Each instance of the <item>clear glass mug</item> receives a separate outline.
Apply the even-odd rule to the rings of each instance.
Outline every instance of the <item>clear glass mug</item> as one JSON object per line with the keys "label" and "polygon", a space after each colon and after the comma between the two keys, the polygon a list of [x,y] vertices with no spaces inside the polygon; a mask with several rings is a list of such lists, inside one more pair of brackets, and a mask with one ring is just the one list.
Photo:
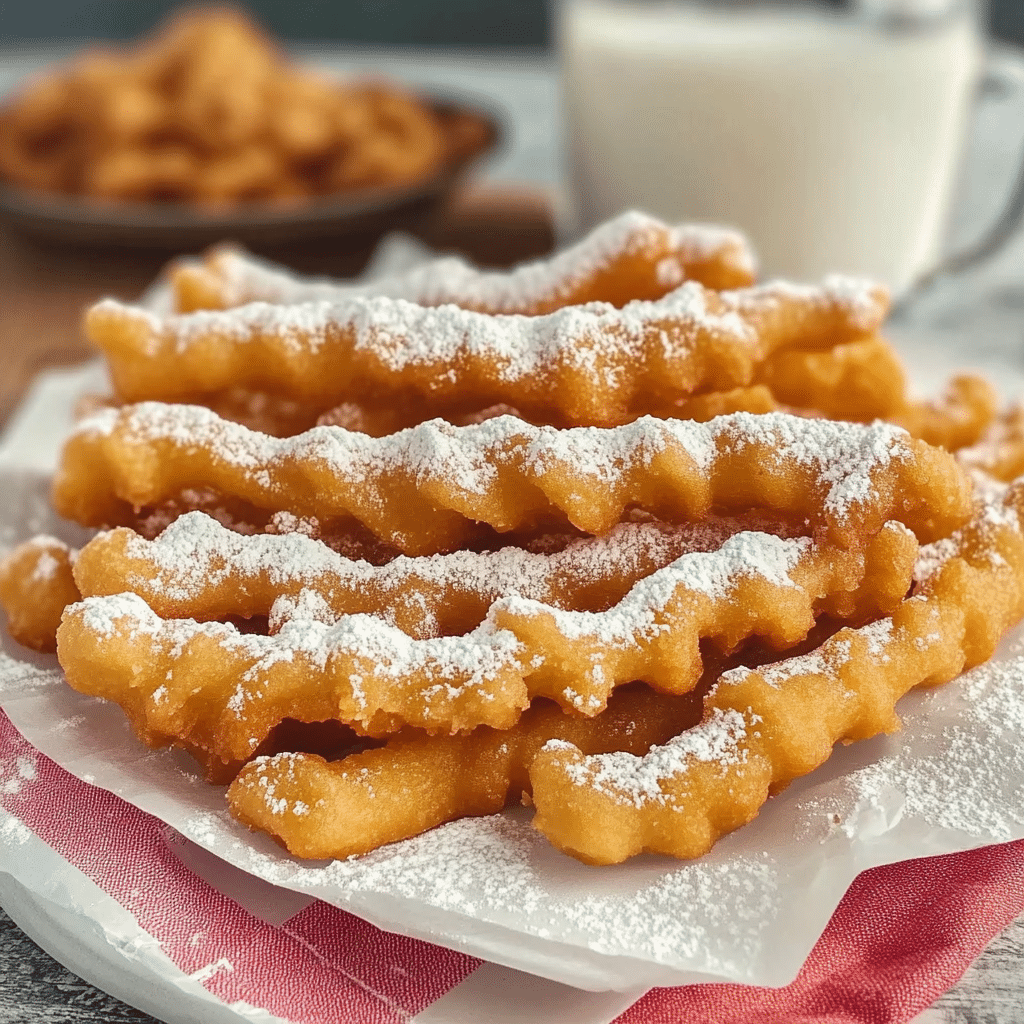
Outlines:
{"label": "clear glass mug", "polygon": [[766,275],[807,280],[835,271],[879,278],[900,295],[939,272],[977,261],[1010,233],[1024,211],[1024,175],[1000,221],[971,252],[943,258],[947,224],[972,107],[980,82],[996,77],[1018,90],[1022,85],[1012,66],[986,63],[982,4],[953,0],[845,0],[774,3],[695,0],[562,0],[557,21],[564,85],[569,174],[566,233],[580,233],[625,208],[639,208],[672,221],[695,220],[735,225],[750,234]]}

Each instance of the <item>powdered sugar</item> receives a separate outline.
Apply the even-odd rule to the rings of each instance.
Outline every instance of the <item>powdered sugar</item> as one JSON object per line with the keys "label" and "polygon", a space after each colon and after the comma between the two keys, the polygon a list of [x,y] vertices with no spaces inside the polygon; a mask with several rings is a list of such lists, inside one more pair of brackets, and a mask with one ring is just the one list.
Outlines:
{"label": "powdered sugar", "polygon": [[[619,308],[600,302],[562,307],[542,316],[479,313],[453,305],[424,306],[398,299],[367,295],[287,306],[257,302],[225,311],[204,311],[165,318],[106,299],[91,310],[90,324],[118,324],[112,333],[97,325],[92,339],[107,351],[118,377],[118,363],[133,350],[150,359],[179,357],[194,365],[193,353],[207,353],[211,346],[233,350],[232,366],[244,373],[247,365],[237,346],[260,345],[284,378],[309,394],[332,393],[335,402],[343,400],[365,380],[390,380],[408,373],[430,373],[429,394],[438,395],[463,391],[467,380],[486,383],[490,401],[511,400],[528,383],[530,395],[520,397],[543,405],[567,401],[566,388],[612,391],[620,402],[629,399],[646,375],[657,374],[660,387],[686,394],[706,379],[726,388],[749,382],[751,367],[780,346],[817,343],[816,326],[797,314],[813,310],[835,314],[832,335],[855,334],[875,329],[885,315],[886,299],[875,285],[846,283],[841,289],[773,283],[718,293],[690,280],[656,301],[634,300]],[[200,374],[208,390],[246,382],[242,379],[220,380],[218,365],[206,363]],[[331,381],[316,380],[316,355],[330,351]],[[786,304],[797,304],[798,313],[775,323]],[[707,354],[732,350],[732,360]],[[154,378],[152,395],[162,394]],[[587,395],[578,393],[572,401],[583,402]]]}
{"label": "powdered sugar", "polygon": [[[845,307],[849,310],[854,321],[867,333],[877,327],[877,285],[868,287],[863,279],[837,274],[829,274],[822,283],[822,288],[832,301]],[[795,297],[805,295],[807,286],[784,282],[771,282],[774,286],[787,289],[787,293]]]}
{"label": "powdered sugar", "polygon": [[561,635],[571,639],[591,637],[606,645],[636,644],[670,628],[661,618],[671,602],[679,600],[681,590],[721,603],[730,598],[739,580],[758,577],[777,587],[795,587],[789,574],[803,556],[814,547],[810,538],[783,539],[770,534],[743,532],[727,538],[718,551],[687,554],[635,584],[626,597],[611,609],[598,613],[562,610],[543,606],[540,602],[519,596],[504,597],[492,606],[491,618],[506,612],[514,616],[527,617],[544,614],[550,616]]}
{"label": "powdered sugar", "polygon": [[707,225],[685,225],[669,228],[659,221],[638,212],[627,212],[600,226],[579,244],[564,250],[549,259],[517,267],[509,272],[484,272],[455,257],[437,258],[404,273],[367,282],[343,283],[329,280],[301,278],[233,249],[223,249],[211,259],[225,307],[256,301],[292,304],[322,300],[335,302],[354,296],[380,296],[432,306],[448,303],[496,312],[523,311],[546,304],[571,291],[621,257],[665,246],[669,251],[657,268],[667,287],[684,281],[686,264],[720,260],[738,273],[753,275],[756,261],[745,238],[735,230]]}
{"label": "powdered sugar", "polygon": [[[850,641],[833,639],[818,649],[808,654],[791,657],[753,669],[740,667],[725,672],[720,677],[719,684],[724,685],[738,684],[755,674],[772,687],[781,688],[794,679],[803,676],[819,676],[834,677],[843,664],[849,660],[851,650]],[[884,650],[878,645],[883,633],[877,632],[872,636],[873,649],[881,655]]]}
{"label": "powdered sugar", "polygon": [[[287,813],[296,814],[308,814],[309,809],[307,805],[277,795],[277,788],[270,777],[266,773],[267,764],[273,760],[279,771],[283,766],[286,778],[292,782],[293,774],[293,766],[296,756],[288,751],[272,757],[257,757],[251,762],[257,778],[255,784],[261,791],[261,797],[266,807],[274,814],[280,816]],[[299,810],[300,805],[304,810]]]}
{"label": "powdered sugar", "polygon": [[914,577],[915,583],[921,583],[933,576],[939,569],[958,554],[960,547],[959,537],[951,536],[921,546],[914,570]]}
{"label": "powdered sugar", "polygon": [[849,424],[839,424],[826,420],[810,420],[811,427],[802,426],[800,418],[778,414],[756,415],[736,414],[739,428],[730,440],[737,450],[755,442],[776,450],[770,457],[772,464],[780,469],[789,463],[810,468],[817,474],[818,480],[830,484],[824,499],[824,508],[843,520],[854,506],[869,503],[876,494],[871,475],[877,468],[887,466],[891,461],[909,458],[909,450],[897,440],[901,435],[890,426],[877,421],[861,430],[849,430]]}
{"label": "powdered sugar", "polygon": [[[648,803],[664,803],[671,797],[666,789],[693,761],[726,765],[742,764],[747,756],[743,743],[748,727],[745,717],[736,711],[715,709],[704,721],[674,738],[664,745],[654,747],[642,757],[623,752],[594,755],[565,763],[565,775],[573,784],[591,789],[638,808]],[[579,753],[573,745],[549,741],[543,749],[549,751]]]}
{"label": "powdered sugar", "polygon": [[113,637],[117,632],[117,623],[123,620],[132,623],[132,637],[143,635],[156,636],[160,633],[161,621],[143,600],[135,594],[126,593],[100,598],[86,598],[78,607],[82,609],[83,623],[91,634],[106,639]]}
{"label": "powdered sugar", "polygon": [[60,564],[54,556],[47,551],[43,550],[39,555],[32,569],[31,578],[33,581],[43,583],[52,579],[56,574],[60,568]]}
{"label": "powdered sugar", "polygon": [[[379,592],[407,594],[410,586],[427,586],[499,596],[512,593],[538,600],[546,599],[554,583],[571,580],[578,588],[611,577],[634,574],[639,566],[665,564],[687,552],[712,551],[744,527],[738,520],[718,519],[696,525],[671,526],[659,523],[623,523],[603,537],[574,540],[561,551],[540,555],[514,546],[493,552],[466,551],[416,558],[401,556],[382,566],[343,557],[322,543],[300,533],[242,536],[201,512],[190,512],[173,521],[153,542],[134,534],[125,538],[124,556],[141,564],[128,564],[123,581],[126,588],[159,594],[168,599],[185,603],[232,580],[235,587],[264,577],[273,588],[376,588]],[[307,607],[305,617],[319,618],[323,615]],[[771,542],[766,542],[750,552],[753,557]]]}
{"label": "powdered sugar", "polygon": [[[968,528],[955,531],[949,536],[921,546],[914,570],[914,582],[920,586],[936,574],[951,559],[959,554],[968,535],[983,536],[1005,528],[1019,533],[1021,525],[1015,508],[1003,500],[1007,492],[1007,486],[997,481],[992,481],[975,490],[976,509],[974,518]],[[989,551],[989,562],[997,567],[1006,563],[995,549]]]}
{"label": "powdered sugar", "polygon": [[206,407],[144,403],[126,407],[116,414],[106,410],[81,422],[76,432],[103,437],[118,427],[125,443],[166,441],[183,451],[209,450],[215,461],[241,471],[263,491],[270,506],[288,507],[297,467],[316,468],[316,487],[324,488],[324,469],[337,480],[342,494],[355,483],[376,482],[394,471],[411,475],[419,487],[434,479],[467,494],[482,495],[494,485],[499,466],[518,467],[528,480],[538,481],[555,468],[567,469],[581,480],[614,487],[639,465],[648,465],[669,448],[685,453],[702,475],[713,476],[720,461],[753,445],[780,472],[793,465],[809,471],[813,487],[822,489],[822,507],[833,521],[845,522],[857,507],[869,506],[877,495],[872,476],[894,463],[913,459],[907,433],[881,421],[868,426],[776,414],[733,413],[702,423],[646,417],[616,428],[581,427],[559,431],[505,415],[463,428],[436,419],[380,439],[326,425],[291,438],[274,438],[222,419]]}
{"label": "powdered sugar", "polygon": [[34,753],[18,754],[7,761],[0,759],[0,795],[12,796],[20,794],[27,784],[36,781],[38,777],[37,764],[38,760]]}
{"label": "powdered sugar", "polygon": [[[284,663],[300,665],[306,672],[328,676],[338,695],[338,713],[352,722],[371,718],[374,711],[398,711],[414,699],[422,703],[427,715],[472,693],[475,700],[509,703],[523,700],[514,676],[511,695],[506,684],[510,667],[516,666],[520,645],[514,634],[484,624],[465,636],[416,640],[370,615],[348,615],[331,624],[300,617],[287,618],[274,636],[240,633],[233,625],[219,622],[200,623],[190,619],[160,620],[138,596],[128,593],[106,597],[89,597],[67,609],[66,617],[79,617],[86,630],[103,641],[115,639],[132,643],[143,636],[171,658],[180,661],[199,636],[218,645],[234,659],[220,667],[225,679],[238,672],[236,685],[224,703],[225,713],[242,722],[251,707],[263,700],[275,664]],[[149,687],[151,693],[167,685],[152,672],[157,660],[151,653],[138,661],[133,687]],[[378,702],[370,709],[364,693],[350,678],[361,665],[374,676]],[[211,666],[202,683],[215,687],[223,683]],[[250,754],[263,737],[255,736],[249,739]]]}

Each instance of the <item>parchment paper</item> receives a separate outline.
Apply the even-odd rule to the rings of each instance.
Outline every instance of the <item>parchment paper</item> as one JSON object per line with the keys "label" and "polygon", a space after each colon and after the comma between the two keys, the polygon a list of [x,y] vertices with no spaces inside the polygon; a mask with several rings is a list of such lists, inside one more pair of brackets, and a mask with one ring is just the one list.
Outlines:
{"label": "parchment paper", "polygon": [[[133,737],[119,708],[77,694],[64,684],[54,659],[27,654],[8,640],[0,658],[0,703],[27,740],[79,778],[108,789],[163,820],[200,846],[254,876],[344,907],[379,925],[582,988],[626,990],[718,979],[777,986],[792,980],[854,876],[874,865],[1024,837],[1024,753],[1018,741],[1024,726],[1024,630],[1008,636],[994,662],[937,691],[912,694],[901,703],[905,731],[839,750],[824,767],[771,801],[755,822],[720,842],[708,856],[689,865],[650,855],[615,868],[588,868],[552,850],[530,827],[526,810],[457,822],[354,861],[302,863],[236,824],[225,811],[222,789],[204,784],[186,754],[147,750]],[[96,368],[43,378],[0,449],[0,484],[8,498],[0,519],[0,541],[6,546],[41,529],[79,541],[80,532],[53,518],[46,501],[47,476],[75,394],[97,386]],[[940,352],[933,346],[928,352],[930,370],[941,373]]]}

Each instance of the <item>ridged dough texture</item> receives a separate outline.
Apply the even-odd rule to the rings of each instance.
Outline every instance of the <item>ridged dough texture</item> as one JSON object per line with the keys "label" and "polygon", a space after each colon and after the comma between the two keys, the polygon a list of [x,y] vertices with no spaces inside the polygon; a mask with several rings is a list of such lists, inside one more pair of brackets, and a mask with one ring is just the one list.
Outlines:
{"label": "ridged dough texture", "polygon": [[172,499],[191,488],[207,488],[267,510],[281,509],[325,523],[355,520],[408,555],[458,550],[480,535],[480,523],[496,531],[572,526],[591,534],[607,533],[633,507],[670,521],[700,521],[714,510],[730,513],[759,509],[794,517],[839,544],[856,545],[895,517],[926,542],[948,534],[970,516],[972,485],[951,456],[885,424],[855,425],[776,414],[757,416],[740,412],[701,423],[647,418],[619,427],[557,430],[505,416],[460,429],[438,420],[380,439],[334,427],[319,427],[292,438],[273,438],[223,420],[204,407],[146,404],[103,410],[83,421],[66,445],[53,487],[53,505],[60,514],[91,527],[130,522],[136,509]]}
{"label": "ridged dough texture", "polygon": [[468,816],[494,814],[529,790],[529,765],[549,739],[567,740],[588,754],[617,751],[640,754],[700,721],[701,703],[695,694],[667,697],[642,687],[617,690],[604,713],[596,718],[570,716],[549,702],[537,700],[509,730],[484,728],[453,736],[397,736],[384,746],[330,761],[319,755],[290,751],[255,759],[242,768],[227,793],[231,811],[242,823],[273,835],[294,855],[307,858],[340,858],[367,853],[381,845],[410,837],[448,821]]}
{"label": "ridged dough texture", "polygon": [[69,683],[79,691],[119,702],[145,741],[164,744],[179,737],[226,762],[249,757],[284,718],[308,722],[338,720],[370,735],[385,735],[406,725],[450,733],[483,725],[509,729],[535,696],[550,697],[567,710],[591,717],[602,712],[615,686],[642,679],[661,692],[684,693],[693,688],[705,668],[701,640],[729,652],[754,635],[781,649],[803,640],[820,614],[862,618],[893,608],[907,590],[917,544],[906,529],[893,522],[862,550],[850,551],[802,539],[747,532],[733,535],[717,551],[687,553],[639,582],[616,604],[600,612],[570,611],[512,592],[492,602],[483,623],[467,634],[416,640],[368,613],[334,615],[321,595],[309,590],[279,598],[271,609],[274,635],[244,634],[228,623],[161,618],[135,593],[87,598],[68,609],[58,632],[58,652]]}
{"label": "ridged dough texture", "polygon": [[172,268],[170,279],[177,311],[227,309],[255,302],[291,304],[313,301],[335,302],[357,296],[384,296],[428,306],[451,304],[485,313],[541,315],[564,307],[602,301],[618,307],[636,299],[656,299],[688,279],[718,291],[751,285],[757,261],[746,239],[736,230],[700,225],[671,226],[638,212],[628,212],[600,226],[578,244],[550,258],[503,271],[482,271],[455,257],[436,259],[399,274],[357,283],[302,277],[253,257],[234,246],[219,246],[200,261],[184,261]]}
{"label": "ridged dough texture", "polygon": [[537,317],[483,314],[453,306],[428,307],[380,296],[288,306],[256,303],[226,311],[206,311],[167,317],[105,299],[86,314],[86,334],[106,359],[120,400],[192,401],[236,387],[273,393],[323,409],[373,393],[384,402],[418,397],[439,414],[506,403],[529,416],[561,425],[611,425],[702,390],[723,390],[752,383],[758,366],[773,353],[792,348],[826,349],[876,332],[889,307],[884,289],[845,279],[830,279],[820,286],[798,286],[778,282],[718,293],[692,280],[654,301],[632,301],[620,309],[602,302],[568,307]]}
{"label": "ridged dough texture", "polygon": [[[752,527],[747,520],[714,520],[696,525],[672,525],[655,522],[621,524],[602,537],[540,537],[540,552],[512,546],[495,551],[461,551],[446,555],[396,558],[380,566],[346,557],[303,533],[245,536],[227,528],[199,511],[176,519],[151,542],[124,527],[97,535],[75,558],[74,577],[84,596],[114,595],[127,590],[139,595],[160,617],[205,620],[269,616],[278,598],[298,599],[304,591],[323,600],[332,615],[373,614],[415,639],[469,632],[484,620],[493,602],[512,593],[565,610],[599,612],[619,603],[634,585],[687,553],[713,551],[729,538]],[[784,532],[784,523],[764,524],[776,532]]]}
{"label": "ridged dough texture", "polygon": [[967,527],[922,552],[914,592],[888,617],[858,629],[842,629],[811,654],[758,669],[738,668],[725,673],[707,697],[702,723],[640,757],[625,753],[591,756],[569,743],[548,744],[533,762],[530,773],[537,813],[534,823],[557,847],[589,863],[616,863],[647,850],[684,858],[701,856],[720,836],[752,820],[770,794],[825,762],[837,742],[851,742],[900,728],[894,705],[910,688],[940,684],[990,657],[1003,633],[1024,616],[1024,483],[1017,482],[1001,497],[986,503]]}
{"label": "ridged dough texture", "polygon": [[[904,416],[908,407],[917,408],[907,401],[904,371],[896,353],[883,337],[875,335],[822,350],[783,352],[766,360],[755,373],[754,383],[725,390],[702,391],[648,411],[664,418],[707,420],[723,414],[741,411],[760,413],[793,410],[822,414],[832,419],[860,422]],[[322,411],[318,406],[259,391],[232,388],[203,397],[202,403],[222,417],[275,436],[286,437],[320,425],[336,425],[378,437],[412,427],[430,418],[437,411],[428,400],[406,397],[400,404],[373,398],[350,399]],[[531,419],[513,406],[501,403],[474,409],[444,410],[444,418],[458,426],[475,424],[505,413]],[[977,437],[993,417],[994,410],[978,418]],[[111,397],[100,404],[113,407],[123,404]],[[929,406],[933,415],[946,407]]]}

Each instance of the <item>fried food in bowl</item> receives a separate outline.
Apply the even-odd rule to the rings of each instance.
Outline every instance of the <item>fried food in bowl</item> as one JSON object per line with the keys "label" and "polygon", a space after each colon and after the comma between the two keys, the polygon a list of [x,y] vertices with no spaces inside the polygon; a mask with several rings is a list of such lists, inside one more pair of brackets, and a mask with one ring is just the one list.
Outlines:
{"label": "fried food in bowl", "polygon": [[152,37],[129,49],[97,48],[31,81],[0,112],[0,180],[26,191],[117,203],[174,204],[215,212],[253,204],[272,207],[296,206],[319,197],[422,183],[493,143],[491,126],[467,112],[442,109],[395,84],[373,80],[343,82],[291,63],[276,44],[244,15],[231,9],[195,9],[175,16]]}

